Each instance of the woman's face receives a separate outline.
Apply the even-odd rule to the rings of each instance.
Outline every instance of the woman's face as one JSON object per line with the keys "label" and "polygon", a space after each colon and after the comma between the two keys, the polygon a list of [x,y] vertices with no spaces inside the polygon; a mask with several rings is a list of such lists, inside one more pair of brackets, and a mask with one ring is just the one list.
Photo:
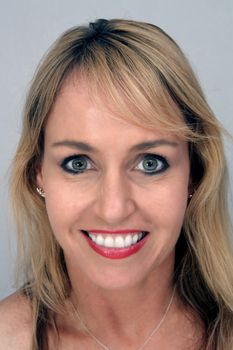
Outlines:
{"label": "woman's face", "polygon": [[[45,201],[48,215],[54,235],[64,251],[69,275],[84,276],[92,283],[104,288],[122,288],[135,285],[156,274],[162,276],[173,269],[175,245],[180,233],[187,204],[190,169],[187,143],[168,133],[163,133],[158,130],[151,131],[119,119],[106,108],[104,99],[98,104],[90,100],[84,80],[76,83],[71,79],[66,82],[57,98],[48,120],[45,132],[45,147],[43,160],[37,176],[38,185],[43,188],[46,194]],[[174,105],[174,113],[179,113]]]}

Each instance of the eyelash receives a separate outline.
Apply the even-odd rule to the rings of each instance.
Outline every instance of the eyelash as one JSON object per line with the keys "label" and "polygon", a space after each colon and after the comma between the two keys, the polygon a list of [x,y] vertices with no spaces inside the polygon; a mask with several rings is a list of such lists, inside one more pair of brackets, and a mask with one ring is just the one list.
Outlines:
{"label": "eyelash", "polygon": [[[135,169],[149,176],[156,175],[165,171],[169,168],[170,165],[165,157],[160,155],[150,153],[146,153],[141,155],[137,166]],[[83,173],[89,170],[92,170],[92,167],[87,167],[84,169],[77,169],[75,170],[71,167],[74,167],[75,163],[74,164],[75,160],[78,163],[83,161],[86,165],[91,162],[91,161],[89,157],[85,155],[73,155],[64,159],[61,164],[61,168],[65,171],[74,175],[82,174]],[[156,161],[156,168],[158,167],[161,169],[157,170],[157,169],[153,171],[142,171],[144,170],[138,168],[138,166],[141,162],[148,161],[152,161]],[[71,163],[70,165],[68,164]]]}

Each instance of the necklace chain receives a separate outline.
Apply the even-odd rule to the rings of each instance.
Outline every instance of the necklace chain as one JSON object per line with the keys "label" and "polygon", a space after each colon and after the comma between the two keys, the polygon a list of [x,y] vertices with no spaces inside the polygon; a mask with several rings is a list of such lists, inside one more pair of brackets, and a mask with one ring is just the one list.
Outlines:
{"label": "necklace chain", "polygon": [[[159,330],[165,320],[166,317],[169,311],[173,301],[175,293],[175,286],[174,288],[171,297],[164,313],[160,321],[159,322],[146,339],[142,345],[138,348],[135,350],[140,350],[144,349],[147,344],[151,339]],[[84,328],[88,334],[102,349],[106,350],[110,350],[110,348],[108,347],[99,340],[90,330],[86,325],[80,316],[79,312],[78,311],[76,307],[72,304],[74,311],[75,314]]]}

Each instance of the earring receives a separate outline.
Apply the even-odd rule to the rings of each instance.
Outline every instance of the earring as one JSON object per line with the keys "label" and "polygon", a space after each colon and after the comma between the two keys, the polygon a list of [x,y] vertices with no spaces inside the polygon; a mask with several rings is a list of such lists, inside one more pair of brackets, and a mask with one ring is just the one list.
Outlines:
{"label": "earring", "polygon": [[189,194],[188,198],[191,199],[193,196],[193,194]]}
{"label": "earring", "polygon": [[41,197],[45,198],[45,193],[43,189],[39,187],[36,187],[37,192],[38,192]]}

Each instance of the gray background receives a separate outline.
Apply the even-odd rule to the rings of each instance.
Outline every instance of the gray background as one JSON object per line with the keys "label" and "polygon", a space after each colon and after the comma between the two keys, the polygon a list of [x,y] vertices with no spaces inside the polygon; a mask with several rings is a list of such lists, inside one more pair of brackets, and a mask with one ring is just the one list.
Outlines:
{"label": "gray background", "polygon": [[[1,79],[0,92],[0,206],[0,299],[14,290],[13,277],[15,254],[15,234],[8,206],[8,190],[9,168],[19,138],[21,123],[21,112],[27,90],[34,71],[40,59],[53,41],[65,30],[72,26],[92,21],[97,18],[113,18],[120,17],[150,22],[160,26],[172,36],[182,48],[188,57],[200,81],[210,105],[225,128],[233,134],[233,37],[233,0],[127,0],[95,0],[66,0],[39,0],[10,0],[6,1],[0,0],[0,75]],[[232,145],[228,142],[226,146],[232,186],[233,180],[233,157],[231,153]]]}

